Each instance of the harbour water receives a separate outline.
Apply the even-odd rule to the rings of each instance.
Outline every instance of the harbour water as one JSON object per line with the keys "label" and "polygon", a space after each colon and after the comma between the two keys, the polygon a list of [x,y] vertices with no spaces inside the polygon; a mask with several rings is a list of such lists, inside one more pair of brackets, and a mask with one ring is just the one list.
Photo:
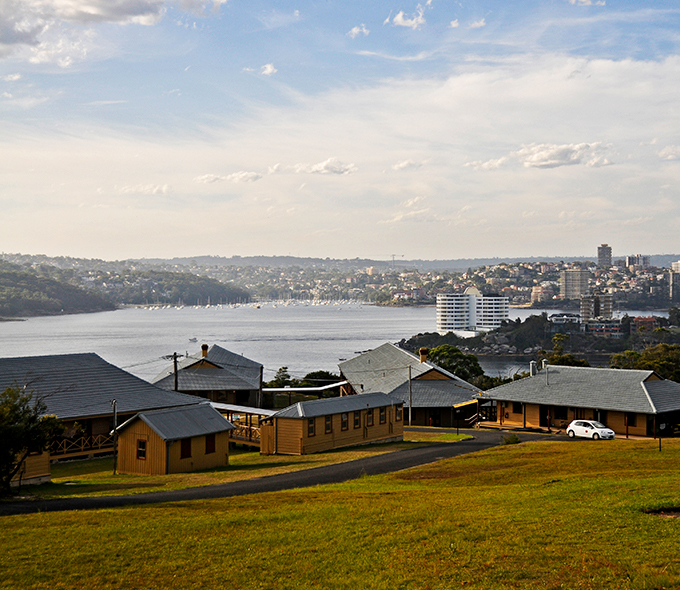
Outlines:
{"label": "harbour water", "polygon": [[[95,352],[109,362],[147,380],[151,379],[170,365],[164,356],[177,352],[181,354],[198,352],[202,343],[215,344],[264,364],[264,380],[272,379],[278,367],[287,366],[292,376],[301,377],[313,370],[338,371],[338,362],[387,342],[397,342],[423,332],[435,332],[435,307],[380,307],[357,303],[281,305],[270,303],[256,306],[129,308],[103,313],[31,318],[21,321],[0,322],[0,357]],[[518,358],[484,358],[479,360],[486,373],[494,376],[512,374],[518,370],[525,370],[525,362]],[[511,309],[511,319],[524,318],[542,311],[534,309]]]}

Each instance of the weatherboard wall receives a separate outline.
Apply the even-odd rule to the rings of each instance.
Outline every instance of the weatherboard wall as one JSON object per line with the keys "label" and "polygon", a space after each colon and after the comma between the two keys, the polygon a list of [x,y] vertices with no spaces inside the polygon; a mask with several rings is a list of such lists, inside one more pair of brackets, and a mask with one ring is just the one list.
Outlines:
{"label": "weatherboard wall", "polygon": [[48,482],[51,478],[50,453],[45,451],[40,453],[30,454],[26,457],[22,466],[11,482],[11,486],[25,485],[29,485]]}
{"label": "weatherboard wall", "polygon": [[[166,443],[147,424],[140,420],[136,420],[132,425],[120,433],[118,441],[118,472],[128,474],[161,475],[166,473]],[[146,457],[141,459],[137,458],[138,440],[146,441]]]}
{"label": "weatherboard wall", "polygon": [[[262,425],[262,437],[261,454],[289,454],[298,455],[322,452],[338,448],[378,442],[403,439],[403,420],[396,420],[395,406],[386,406],[385,411],[385,422],[380,424],[380,408],[373,408],[373,425],[369,427],[368,410],[360,410],[359,426],[354,428],[354,412],[330,414],[330,432],[326,431],[326,416],[295,418],[276,418]],[[347,429],[343,430],[343,414],[347,414]],[[313,424],[313,430],[310,430],[310,419]]]}

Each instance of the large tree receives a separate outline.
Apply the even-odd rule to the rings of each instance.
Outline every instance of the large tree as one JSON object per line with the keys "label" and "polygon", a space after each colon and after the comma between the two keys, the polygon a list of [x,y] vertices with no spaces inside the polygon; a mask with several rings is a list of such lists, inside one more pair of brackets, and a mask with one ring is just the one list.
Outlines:
{"label": "large tree", "polygon": [[428,357],[435,364],[460,378],[469,382],[476,378],[484,374],[476,356],[472,354],[465,354],[456,347],[451,345],[444,344],[430,350]]}
{"label": "large tree", "polygon": [[61,425],[55,416],[45,416],[46,406],[41,399],[19,387],[9,387],[0,394],[0,495],[7,495],[10,491],[10,482],[19,471],[30,452],[44,450],[51,439],[60,432]]}
{"label": "large tree", "polygon": [[663,378],[675,381],[680,383],[680,345],[661,343],[654,346],[650,347],[641,352],[632,351],[628,350],[622,353],[613,355],[610,364],[611,368],[650,370],[654,371]]}

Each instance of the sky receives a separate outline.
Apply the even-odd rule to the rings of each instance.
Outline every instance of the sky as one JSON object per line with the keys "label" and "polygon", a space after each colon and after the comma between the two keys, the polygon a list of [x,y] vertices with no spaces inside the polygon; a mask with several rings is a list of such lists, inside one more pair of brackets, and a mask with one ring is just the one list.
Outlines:
{"label": "sky", "polygon": [[456,1],[254,0],[0,0],[0,252],[109,259],[206,255],[283,255],[339,258],[408,259],[544,256],[595,256],[598,244],[611,244],[614,255],[680,253],[680,5],[677,1],[581,0]]}

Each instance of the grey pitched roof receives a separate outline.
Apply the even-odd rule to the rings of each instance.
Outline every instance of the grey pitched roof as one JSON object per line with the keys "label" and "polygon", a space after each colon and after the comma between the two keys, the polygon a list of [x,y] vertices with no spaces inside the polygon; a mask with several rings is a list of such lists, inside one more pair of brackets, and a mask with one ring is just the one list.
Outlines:
{"label": "grey pitched roof", "polygon": [[467,388],[473,392],[478,391],[474,386],[433,364],[428,362],[421,363],[418,357],[390,343],[386,343],[375,349],[343,362],[338,365],[343,377],[349,381],[356,392],[361,393],[381,392],[390,393],[408,381],[408,366],[411,366],[411,376],[412,382],[430,371],[436,371],[450,380],[456,381],[461,387]]}
{"label": "grey pitched roof", "polygon": [[[449,380],[416,380],[411,382],[411,396],[414,408],[439,407],[451,407],[481,399],[480,394],[465,387],[461,387],[457,382]],[[403,402],[405,407],[409,407],[409,392],[408,381],[395,389],[389,394],[395,401]]]}
{"label": "grey pitched roof", "polygon": [[0,358],[0,390],[17,385],[33,392],[47,404],[47,413],[52,414],[63,420],[81,419],[112,414],[111,399],[116,399],[118,413],[123,414],[168,407],[196,404],[199,400],[189,395],[163,390],[108,363],[94,353],[73,354],[7,358]]}
{"label": "grey pitched roof", "polygon": [[383,393],[370,393],[372,394],[354,395],[299,402],[281,410],[272,416],[274,418],[308,418],[335,414],[360,410],[390,406],[398,403],[389,396]]}
{"label": "grey pitched roof", "polygon": [[485,392],[485,397],[501,401],[514,401],[528,403],[652,414],[680,409],[680,384],[671,381],[655,379],[654,371],[627,370],[599,368],[547,366],[547,379],[545,368],[535,376],[522,379],[498,387]]}
{"label": "grey pitched roof", "polygon": [[[262,365],[243,356],[231,352],[217,345],[213,345],[209,348],[207,356],[203,357],[201,352],[181,359],[178,363],[178,390],[183,391],[227,391],[258,390],[260,385],[260,373]],[[157,376],[152,382],[163,389],[174,390],[174,370],[172,365]],[[216,368],[194,368],[202,361],[206,361]]]}
{"label": "grey pitched roof", "polygon": [[118,433],[123,431],[137,420],[142,420],[160,436],[164,441],[170,441],[223,432],[235,429],[234,425],[208,403],[202,403],[186,407],[174,408],[138,413],[117,428]]}

